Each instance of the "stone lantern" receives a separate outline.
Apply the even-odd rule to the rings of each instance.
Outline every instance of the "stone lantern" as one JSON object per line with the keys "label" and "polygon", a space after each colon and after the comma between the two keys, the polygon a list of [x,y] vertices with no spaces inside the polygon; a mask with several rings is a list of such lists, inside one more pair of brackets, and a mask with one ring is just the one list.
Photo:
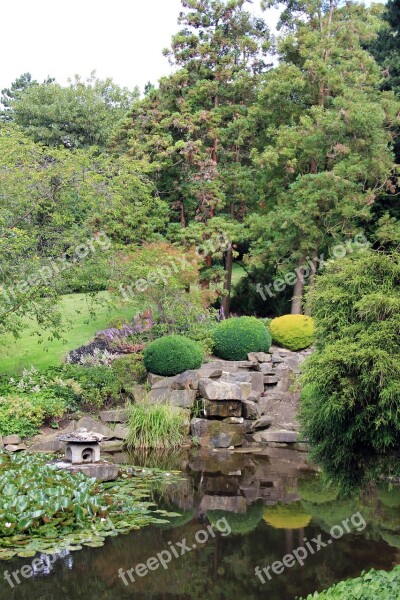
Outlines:
{"label": "stone lantern", "polygon": [[63,442],[66,442],[65,455],[66,460],[74,465],[93,463],[98,463],[100,460],[100,441],[107,436],[89,431],[85,428],[79,428],[73,432],[59,436],[58,439]]}

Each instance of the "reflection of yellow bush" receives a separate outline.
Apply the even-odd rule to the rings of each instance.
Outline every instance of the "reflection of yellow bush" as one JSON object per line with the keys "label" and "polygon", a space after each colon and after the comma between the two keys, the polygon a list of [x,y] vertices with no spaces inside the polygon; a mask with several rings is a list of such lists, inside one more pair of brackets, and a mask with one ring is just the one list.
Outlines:
{"label": "reflection of yellow bush", "polygon": [[273,319],[269,326],[274,342],[293,351],[301,350],[310,346],[314,340],[315,326],[312,318],[302,315],[284,315],[284,316]]}
{"label": "reflection of yellow bush", "polygon": [[310,514],[305,513],[300,503],[296,502],[288,505],[279,504],[265,508],[263,517],[266,523],[277,529],[298,529],[306,527],[310,524],[312,518]]}

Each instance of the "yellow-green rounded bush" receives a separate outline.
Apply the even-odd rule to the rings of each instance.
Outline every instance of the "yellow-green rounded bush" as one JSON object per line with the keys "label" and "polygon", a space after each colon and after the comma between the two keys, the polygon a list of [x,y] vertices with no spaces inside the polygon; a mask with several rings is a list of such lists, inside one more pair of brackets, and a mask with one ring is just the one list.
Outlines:
{"label": "yellow-green rounded bush", "polygon": [[314,342],[315,328],[313,318],[302,315],[284,315],[284,316],[273,319],[269,326],[274,342],[283,347],[296,351],[304,349],[310,346]]}

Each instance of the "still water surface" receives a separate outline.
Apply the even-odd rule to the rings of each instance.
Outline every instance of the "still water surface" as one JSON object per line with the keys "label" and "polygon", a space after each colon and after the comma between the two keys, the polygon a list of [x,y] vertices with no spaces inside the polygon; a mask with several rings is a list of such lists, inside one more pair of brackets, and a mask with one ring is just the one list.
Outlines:
{"label": "still water surface", "polygon": [[[308,463],[306,454],[283,449],[271,449],[261,454],[203,453],[197,451],[189,455],[169,455],[156,465],[154,457],[129,457],[132,464],[143,464],[163,467],[167,469],[182,468],[184,472],[183,480],[167,489],[158,503],[181,514],[169,525],[153,526],[122,536],[108,538],[102,548],[86,548],[59,558],[51,570],[22,581],[13,588],[3,579],[3,570],[13,571],[31,563],[33,559],[20,559],[1,563],[0,600],[112,600],[134,598],[142,600],[291,600],[328,587],[339,580],[356,576],[372,567],[387,570],[400,563],[400,490],[390,490],[382,484],[372,485],[355,497],[343,499],[322,485],[318,474]],[[271,579],[264,575],[264,584],[255,574],[255,567],[266,568],[306,543],[304,538],[311,543],[315,552],[306,558],[303,566],[297,564],[286,568],[278,575],[269,571]],[[140,577],[133,573],[134,583],[125,574],[126,586],[118,573],[120,569],[126,572],[162,552],[171,551],[172,545],[179,557],[172,556],[165,569],[161,566]],[[328,544],[331,528],[360,512],[355,522],[359,527]],[[318,544],[313,539],[322,541],[327,545],[317,550]],[[214,534],[217,522],[221,531]]]}

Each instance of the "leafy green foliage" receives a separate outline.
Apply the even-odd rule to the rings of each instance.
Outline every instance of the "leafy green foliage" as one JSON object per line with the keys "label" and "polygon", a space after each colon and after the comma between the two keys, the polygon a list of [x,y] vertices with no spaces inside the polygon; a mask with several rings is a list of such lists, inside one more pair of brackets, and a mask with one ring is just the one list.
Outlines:
{"label": "leafy green foliage", "polygon": [[108,366],[99,366],[89,367],[71,364],[67,364],[60,367],[50,368],[47,372],[50,374],[58,375],[73,382],[77,398],[81,407],[96,408],[100,408],[120,402],[122,398],[121,392],[122,382]]}
{"label": "leafy green foliage", "polygon": [[286,315],[273,319],[270,323],[269,327],[274,341],[279,345],[294,351],[302,350],[309,347],[314,340],[315,330],[313,318],[302,315]]}
{"label": "leafy green foliage", "polygon": [[215,354],[221,358],[228,360],[246,360],[248,352],[268,351],[272,343],[272,339],[269,331],[262,321],[260,321],[254,317],[238,317],[223,321],[217,326],[213,332],[213,337],[215,350]]}
{"label": "leafy green foliage", "polygon": [[[166,482],[165,475],[155,470],[136,470],[134,475],[123,472],[121,479],[111,483],[101,483],[80,473],[71,473],[46,463],[50,457],[22,453],[15,455],[0,452],[0,560],[15,556],[30,557],[39,552],[54,554],[63,549],[80,550],[82,546],[101,547],[107,537],[129,532],[152,523],[166,522],[158,517],[176,516],[161,510],[154,512],[150,498],[152,488]],[[173,481],[173,476],[169,473],[169,480]]]}
{"label": "leafy green foliage", "polygon": [[[263,132],[253,153],[254,161],[260,166],[266,200],[262,218],[257,212],[250,220],[254,242],[251,249],[261,262],[274,259],[284,272],[297,267],[359,231],[361,226],[372,218],[372,207],[382,188],[387,189],[394,204],[393,189],[388,180],[394,168],[393,146],[394,130],[398,122],[398,103],[393,92],[378,92],[381,76],[379,68],[365,47],[376,36],[381,24],[375,10],[353,3],[306,1],[301,3],[286,2],[281,16],[282,30],[278,45],[280,65],[266,74],[260,93],[257,109]],[[301,312],[302,281],[293,295],[293,313]],[[278,6],[278,2],[270,1],[268,5]]]}
{"label": "leafy green foliage", "polygon": [[308,595],[304,600],[311,600],[316,599],[323,600],[328,599],[353,600],[374,600],[377,598],[384,600],[394,600],[398,598],[398,593],[400,585],[400,567],[396,566],[391,572],[372,570],[368,572],[363,572],[360,577],[340,582],[323,592]]}
{"label": "leafy green foliage", "polygon": [[10,110],[5,114],[37,142],[41,142],[49,146],[64,146],[68,149],[96,146],[104,148],[109,140],[115,127],[122,119],[138,95],[137,90],[132,92],[115,84],[111,79],[99,80],[93,73],[86,81],[77,76],[66,86],[62,86],[51,79],[41,84],[25,79],[13,84],[18,86],[12,97],[7,93],[6,99]]}
{"label": "leafy green foliage", "polygon": [[300,416],[303,429],[313,448],[314,457],[336,466],[353,464],[357,456],[364,455],[369,452],[388,452],[400,444],[400,413],[398,401],[400,394],[399,334],[400,326],[400,300],[398,291],[400,280],[400,255],[396,253],[390,255],[369,251],[353,257],[332,262],[317,279],[309,298],[317,329],[316,338],[317,351],[308,360],[304,374]]}
{"label": "leafy green foliage", "polygon": [[111,365],[112,371],[121,386],[128,386],[135,382],[137,383],[141,383],[146,380],[147,372],[144,363],[142,354],[132,354],[113,360]]}
{"label": "leafy green foliage", "polygon": [[185,438],[185,431],[188,425],[188,419],[187,412],[183,409],[166,404],[157,404],[151,405],[146,402],[131,405],[129,420],[129,432],[127,440],[128,448],[134,449],[149,448],[167,449],[176,448],[182,446]]}
{"label": "leafy green foliage", "polygon": [[259,501],[247,506],[246,514],[237,514],[230,512],[225,512],[221,510],[211,510],[206,512],[206,515],[211,524],[215,525],[219,520],[225,518],[228,522],[233,535],[246,535],[252,532],[259,524],[263,518],[264,508],[264,504]]}
{"label": "leafy green foliage", "polygon": [[175,335],[160,338],[151,343],[144,351],[144,362],[146,369],[150,372],[161,375],[170,376],[178,374],[187,370],[199,368],[203,361],[204,355],[199,345],[192,340],[183,336]]}

